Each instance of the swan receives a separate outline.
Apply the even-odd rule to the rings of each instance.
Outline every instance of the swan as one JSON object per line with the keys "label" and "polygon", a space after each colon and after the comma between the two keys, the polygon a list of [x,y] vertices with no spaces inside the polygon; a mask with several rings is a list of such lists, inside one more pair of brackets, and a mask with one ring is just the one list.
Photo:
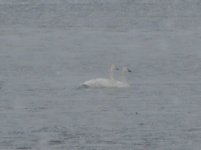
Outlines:
{"label": "swan", "polygon": [[109,78],[99,78],[93,79],[86,81],[82,84],[84,87],[115,87],[116,83],[116,80],[114,78],[114,72],[115,70],[119,70],[117,66],[113,64],[112,63],[109,74]]}
{"label": "swan", "polygon": [[99,78],[86,81],[82,84],[85,87],[106,87],[110,88],[115,87],[128,87],[130,86],[127,81],[125,77],[125,73],[127,72],[131,72],[131,70],[126,66],[125,65],[122,69],[122,76],[120,82],[119,80],[115,80],[113,76],[115,70],[119,70],[114,64],[111,66],[110,73],[110,77],[109,79],[103,78]]}

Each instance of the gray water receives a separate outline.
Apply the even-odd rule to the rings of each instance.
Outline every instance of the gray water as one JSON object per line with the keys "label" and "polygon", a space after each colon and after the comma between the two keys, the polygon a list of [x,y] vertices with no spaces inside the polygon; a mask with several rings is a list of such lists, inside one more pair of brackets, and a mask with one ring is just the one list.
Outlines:
{"label": "gray water", "polygon": [[[100,0],[87,0],[83,1],[73,0],[28,0],[0,0],[0,150],[118,150],[200,150],[201,146],[201,25],[201,4],[199,0],[168,0]],[[78,88],[84,81],[98,77],[108,77],[108,69],[113,62],[120,67],[128,64],[133,72],[127,75],[131,88]],[[121,72],[116,72],[117,76]]]}

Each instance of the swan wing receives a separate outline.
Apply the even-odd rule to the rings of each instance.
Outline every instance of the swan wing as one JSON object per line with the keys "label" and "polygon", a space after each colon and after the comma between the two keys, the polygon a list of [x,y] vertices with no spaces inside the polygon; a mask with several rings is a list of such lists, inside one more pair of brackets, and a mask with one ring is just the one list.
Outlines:
{"label": "swan wing", "polygon": [[114,80],[102,78],[99,78],[90,80],[84,82],[83,85],[87,87],[116,87],[116,82]]}

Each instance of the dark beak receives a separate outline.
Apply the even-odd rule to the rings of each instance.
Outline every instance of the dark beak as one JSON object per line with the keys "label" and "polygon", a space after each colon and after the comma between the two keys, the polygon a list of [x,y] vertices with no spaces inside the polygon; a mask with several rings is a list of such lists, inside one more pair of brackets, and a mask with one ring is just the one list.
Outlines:
{"label": "dark beak", "polygon": [[129,68],[128,71],[128,72],[132,72]]}

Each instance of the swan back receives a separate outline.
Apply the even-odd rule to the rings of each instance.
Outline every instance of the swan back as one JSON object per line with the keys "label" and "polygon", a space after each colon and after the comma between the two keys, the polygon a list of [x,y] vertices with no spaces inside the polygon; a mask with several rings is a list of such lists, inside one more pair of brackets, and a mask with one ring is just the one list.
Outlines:
{"label": "swan back", "polygon": [[98,88],[105,87],[117,87],[117,85],[116,80],[109,79],[103,78],[96,78],[98,79],[94,79],[86,81],[83,83],[83,86],[88,87],[94,87]]}

